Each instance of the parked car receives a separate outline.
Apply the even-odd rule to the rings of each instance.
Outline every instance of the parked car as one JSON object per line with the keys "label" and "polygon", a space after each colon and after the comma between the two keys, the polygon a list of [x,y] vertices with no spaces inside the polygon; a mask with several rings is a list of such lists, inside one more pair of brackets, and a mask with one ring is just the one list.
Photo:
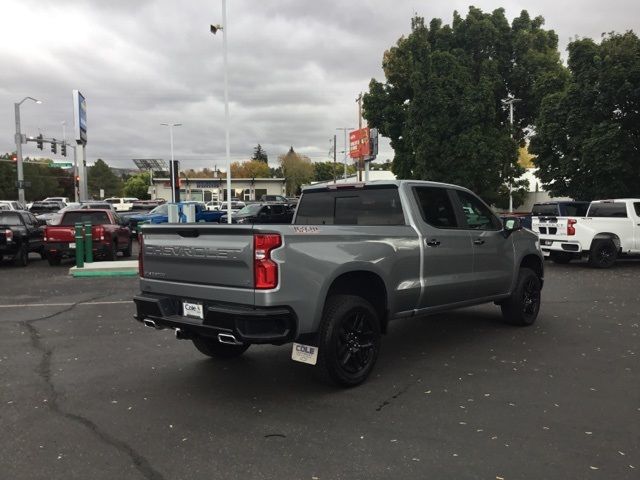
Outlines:
{"label": "parked car", "polygon": [[11,257],[17,265],[24,266],[28,265],[28,254],[31,252],[38,252],[43,258],[44,254],[43,239],[43,230],[42,223],[38,221],[32,213],[25,211],[0,211],[0,259],[7,257]]}
{"label": "parked car", "polygon": [[48,224],[63,207],[64,209],[64,203],[59,201],[36,201],[29,207],[29,211],[36,216],[40,220]]}
{"label": "parked car", "polygon": [[133,197],[111,197],[104,200],[107,203],[111,204],[115,210],[119,212],[122,211],[130,211],[133,207],[133,202],[138,201],[138,199]]}
{"label": "parked car", "polygon": [[534,217],[533,231],[539,233],[542,251],[547,253],[553,262],[563,264],[584,256],[588,257],[590,265],[597,268],[607,268],[612,266],[620,255],[640,255],[640,199],[614,199],[593,201],[583,217]]}
{"label": "parked car", "polygon": [[4,205],[8,207],[9,210],[26,210],[26,207],[19,202],[18,201],[10,200],[0,200],[0,205]]}
{"label": "parked car", "polygon": [[85,209],[77,209],[64,212],[58,224],[45,226],[44,239],[45,253],[50,265],[58,265],[63,258],[74,257],[76,248],[75,239],[75,223],[91,222],[92,238],[92,249],[95,259],[116,260],[117,252],[121,251],[125,257],[130,257],[132,250],[132,242],[129,228],[123,225],[117,214],[111,210]]}
{"label": "parked car", "polygon": [[66,204],[70,203],[70,199],[67,197],[48,197],[43,200],[44,201],[55,201],[62,202],[65,204]]}
{"label": "parked car", "polygon": [[158,206],[167,202],[163,199],[158,199],[154,200],[137,200],[132,202],[132,211],[149,211]]}
{"label": "parked car", "polygon": [[[246,206],[235,213],[232,214],[232,223],[245,224],[287,224],[291,223],[293,217],[293,213],[288,204],[266,204],[260,203],[258,204],[251,204]],[[220,223],[228,223],[226,213],[220,218]]]}
{"label": "parked car", "polygon": [[[139,230],[139,225],[146,224],[159,224],[168,222],[168,210],[170,203],[165,203],[157,207],[145,214],[139,214],[127,216],[125,220],[133,235],[136,236]],[[195,222],[210,222],[219,223],[223,213],[222,211],[208,211],[203,203],[187,201],[178,203],[180,222],[186,222],[186,215],[184,209],[185,205],[195,204]]]}
{"label": "parked car", "polygon": [[262,195],[260,199],[261,202],[270,202],[283,203],[288,204],[289,202],[288,198],[282,195]]}
{"label": "parked car", "polygon": [[500,305],[505,321],[522,326],[534,324],[539,311],[543,281],[543,259],[536,234],[521,227],[517,217],[502,223],[481,199],[465,188],[440,183],[402,180],[340,185],[336,187],[310,187],[304,190],[292,225],[221,225],[214,228],[199,224],[149,225],[142,227],[140,265],[140,294],[134,297],[137,320],[156,329],[173,328],[178,339],[190,339],[201,353],[211,357],[226,358],[240,355],[253,344],[282,344],[293,342],[292,359],[312,364],[323,377],[343,386],[358,385],[370,374],[378,356],[382,334],[390,320],[445,311],[466,306],[494,302]]}

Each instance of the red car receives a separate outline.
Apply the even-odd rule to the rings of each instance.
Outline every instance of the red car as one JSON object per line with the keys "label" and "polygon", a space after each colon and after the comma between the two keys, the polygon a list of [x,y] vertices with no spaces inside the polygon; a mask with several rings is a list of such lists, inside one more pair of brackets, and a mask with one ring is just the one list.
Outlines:
{"label": "red car", "polygon": [[122,221],[116,213],[110,210],[96,209],[80,209],[65,211],[58,224],[46,226],[44,234],[44,251],[50,265],[59,265],[62,259],[68,257],[75,257],[75,223],[91,222],[92,237],[94,258],[99,258],[111,261],[116,260],[117,252],[121,251],[124,257],[130,257],[132,252],[132,242],[129,228],[122,225]]}

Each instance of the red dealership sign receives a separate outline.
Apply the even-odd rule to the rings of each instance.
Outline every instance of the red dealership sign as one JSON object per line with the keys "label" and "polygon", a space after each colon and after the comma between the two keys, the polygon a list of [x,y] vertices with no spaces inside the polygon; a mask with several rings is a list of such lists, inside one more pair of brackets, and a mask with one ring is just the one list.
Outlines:
{"label": "red dealership sign", "polygon": [[370,155],[370,137],[369,126],[364,128],[360,129],[350,132],[350,148],[349,153],[351,158],[355,159],[366,156]]}

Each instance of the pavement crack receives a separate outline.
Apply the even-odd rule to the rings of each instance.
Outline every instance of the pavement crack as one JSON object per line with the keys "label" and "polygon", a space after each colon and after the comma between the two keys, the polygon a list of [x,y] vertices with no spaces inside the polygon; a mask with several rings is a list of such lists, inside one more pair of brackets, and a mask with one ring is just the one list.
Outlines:
{"label": "pavement crack", "polygon": [[45,383],[47,391],[47,405],[50,411],[67,419],[82,425],[104,443],[116,449],[129,457],[138,471],[146,478],[150,480],[164,480],[162,474],[155,470],[146,458],[125,442],[114,437],[103,430],[95,423],[84,416],[63,410],[58,403],[58,393],[52,380],[51,365],[53,349],[46,347],[42,340],[42,336],[34,324],[36,322],[49,319],[70,311],[80,304],[96,300],[103,297],[97,297],[83,302],[77,302],[67,308],[46,316],[20,322],[25,326],[29,333],[31,343],[34,349],[41,352],[41,358],[36,371]]}
{"label": "pavement crack", "polygon": [[391,404],[391,402],[399,397],[407,391],[415,382],[413,382],[400,389],[399,391],[379,404],[379,405],[376,409],[376,411],[380,411],[385,407]]}

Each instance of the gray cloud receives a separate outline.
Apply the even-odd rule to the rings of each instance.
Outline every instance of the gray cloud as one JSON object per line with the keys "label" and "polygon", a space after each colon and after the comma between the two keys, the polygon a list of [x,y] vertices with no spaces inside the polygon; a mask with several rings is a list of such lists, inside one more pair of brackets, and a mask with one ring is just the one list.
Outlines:
{"label": "gray cloud", "polygon": [[[73,123],[71,89],[78,88],[87,96],[89,132],[88,161],[102,158],[116,166],[131,166],[131,157],[169,157],[168,133],[160,122],[182,122],[184,126],[175,130],[175,152],[185,168],[224,165],[224,121],[222,55],[222,36],[211,36],[207,25],[221,21],[220,1],[118,0],[3,0],[4,40],[0,46],[0,112],[0,150],[13,150],[13,103],[28,95],[43,99],[44,105],[25,103],[22,108],[23,132],[60,138],[64,120],[70,137]],[[229,43],[232,159],[247,159],[258,142],[267,149],[272,163],[291,146],[317,160],[328,159],[329,139],[336,133],[342,150],[342,138],[336,127],[357,125],[355,98],[372,77],[382,79],[381,56],[401,35],[409,33],[410,17],[415,12],[427,18],[439,17],[449,24],[454,9],[466,13],[468,2],[398,1],[364,0],[359,2],[286,0],[229,0]],[[520,1],[482,1],[473,3],[487,12],[503,5],[510,19],[526,8],[533,15],[544,15],[547,27],[557,31],[563,49],[573,36],[598,38],[605,31],[639,30],[640,6],[636,1],[609,0],[537,1],[528,5]],[[382,142],[380,159],[392,158],[393,154],[386,142]],[[29,156],[49,155],[30,144],[24,150]]]}

